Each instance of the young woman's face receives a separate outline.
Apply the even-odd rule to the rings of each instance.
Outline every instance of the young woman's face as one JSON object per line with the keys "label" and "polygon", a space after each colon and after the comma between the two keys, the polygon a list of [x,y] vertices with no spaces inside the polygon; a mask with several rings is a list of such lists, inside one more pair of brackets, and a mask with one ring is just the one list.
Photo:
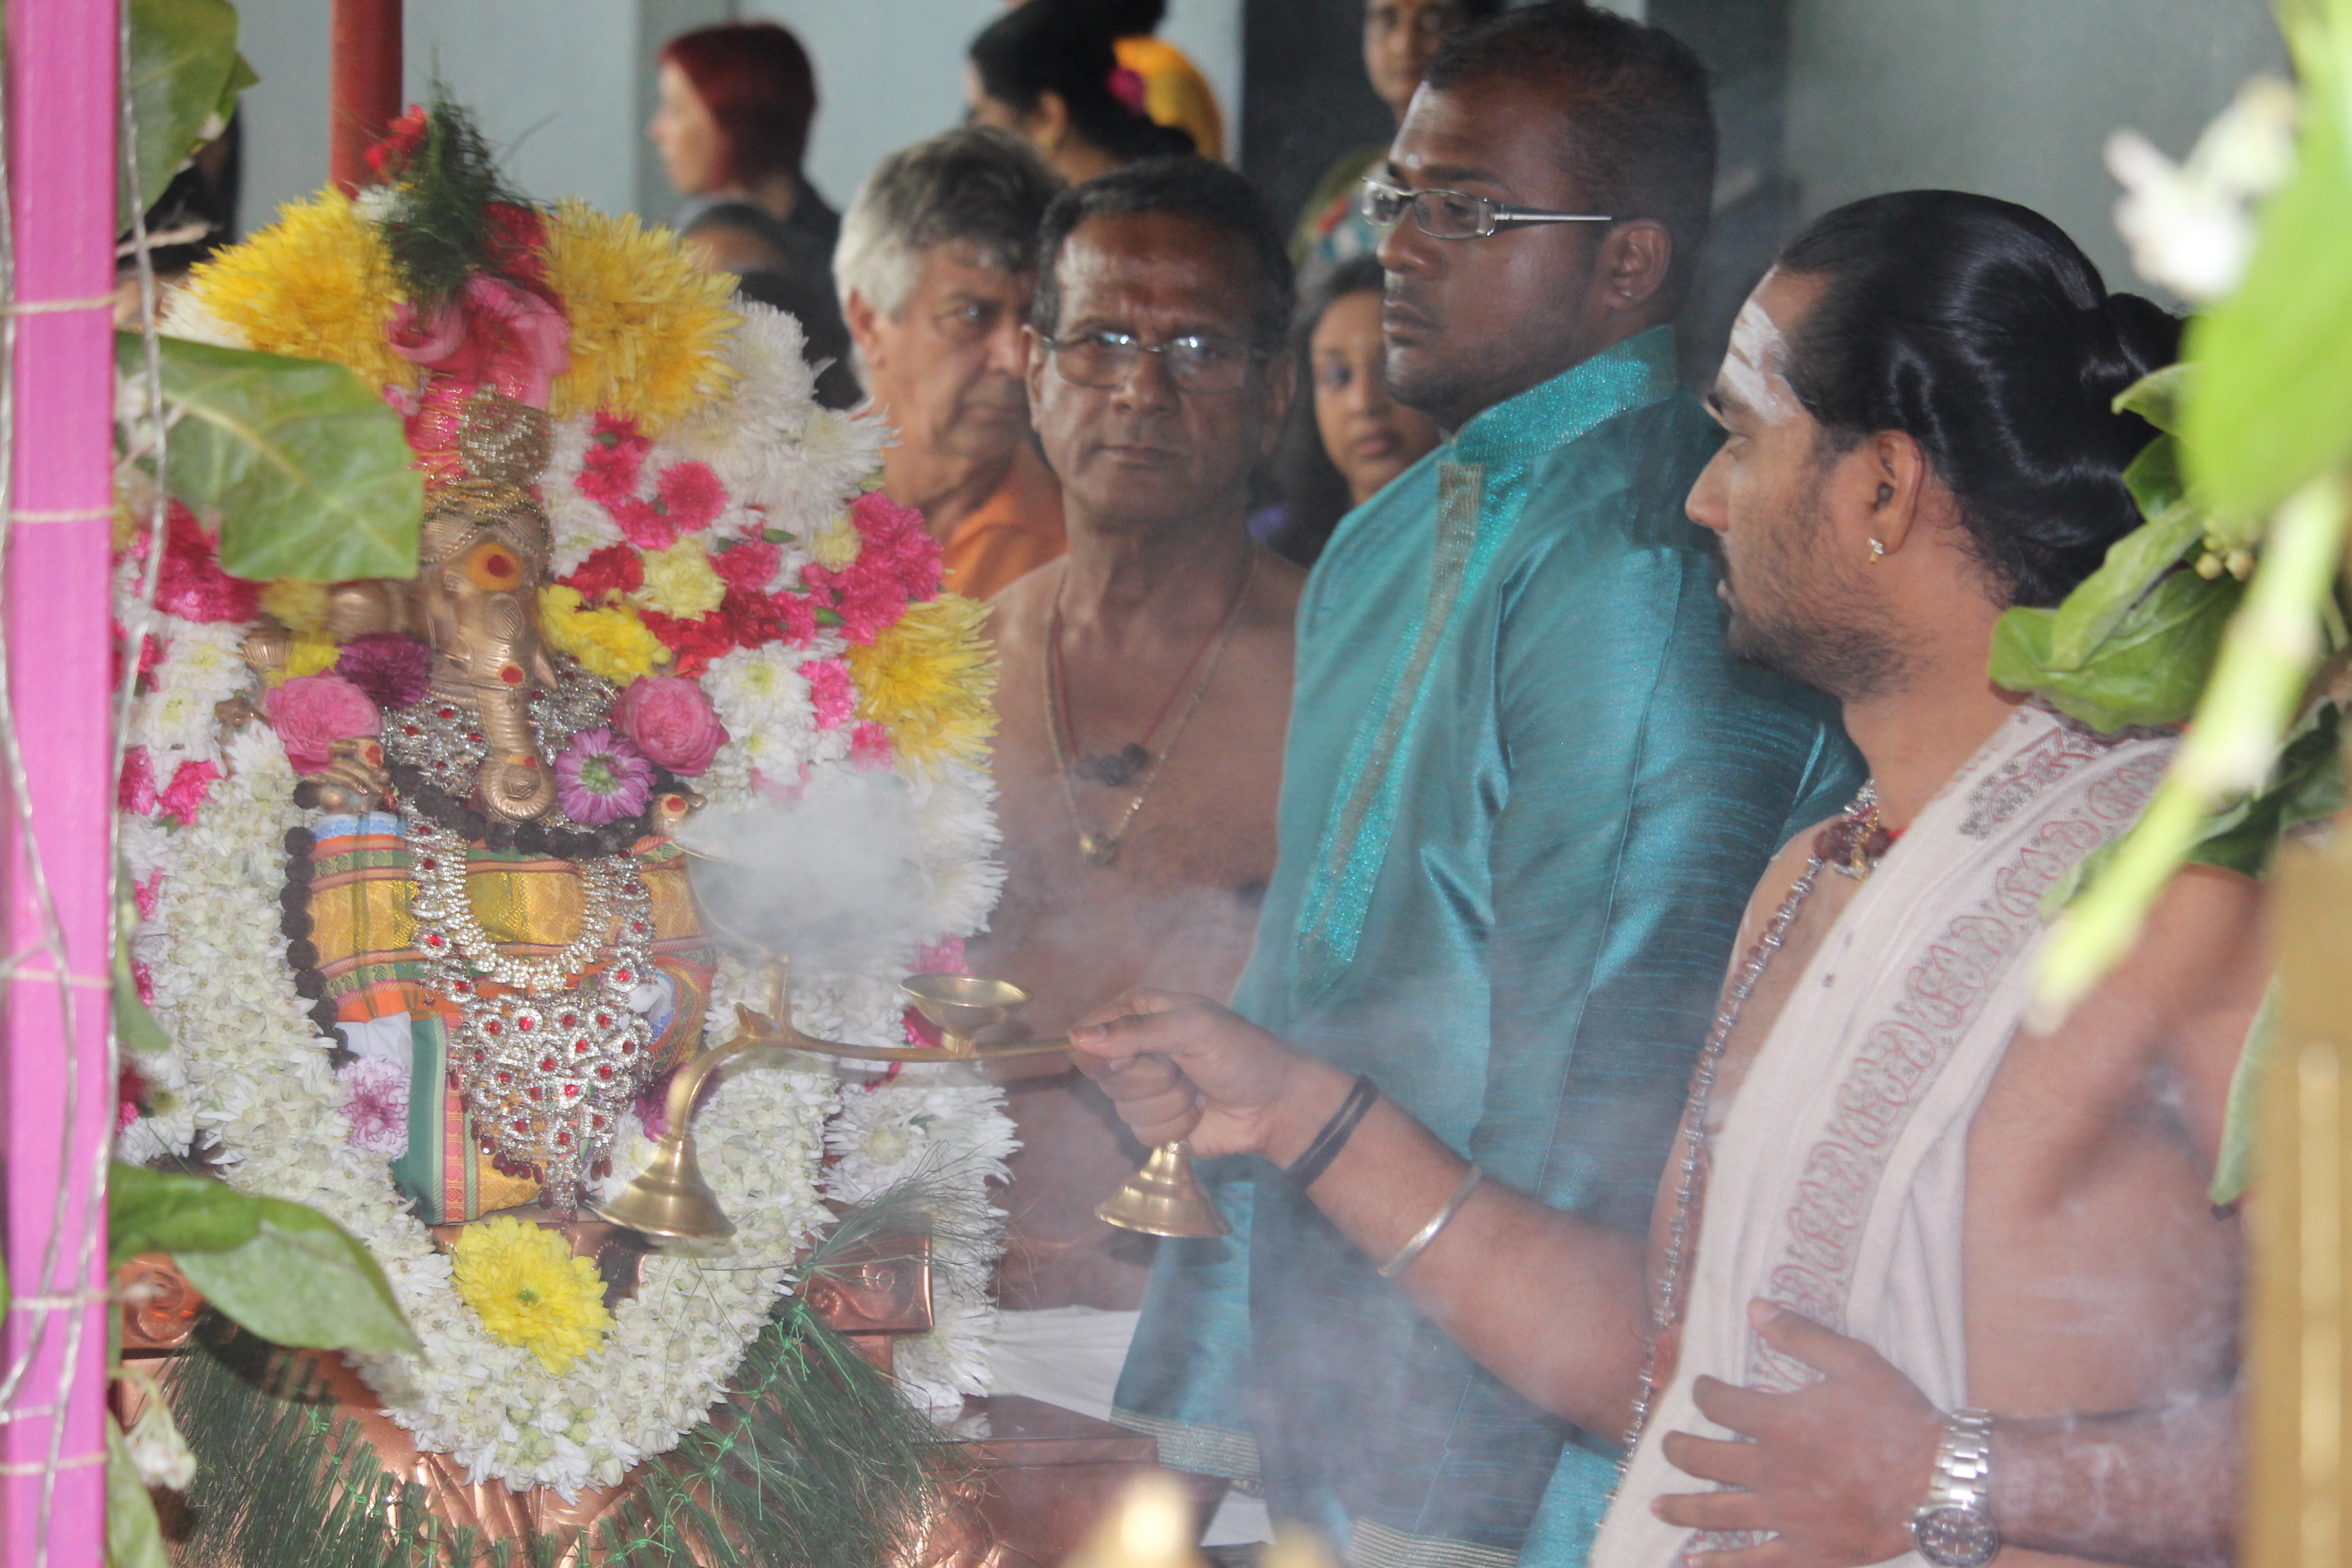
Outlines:
{"label": "young woman's face", "polygon": [[1369,289],[1343,295],[1328,308],[1308,340],[1317,426],[1327,453],[1349,487],[1353,504],[1362,503],[1436,445],[1439,432],[1428,418],[1391,400],[1382,375],[1381,295]]}
{"label": "young woman's face", "polygon": [[719,183],[726,144],[718,124],[683,71],[677,64],[666,61],[659,67],[659,103],[646,131],[660,153],[668,180],[682,195],[694,195],[713,189]]}

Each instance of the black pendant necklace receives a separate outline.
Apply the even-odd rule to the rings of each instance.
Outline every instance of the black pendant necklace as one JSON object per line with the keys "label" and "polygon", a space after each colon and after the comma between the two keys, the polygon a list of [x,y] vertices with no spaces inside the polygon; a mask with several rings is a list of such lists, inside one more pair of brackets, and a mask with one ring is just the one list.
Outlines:
{"label": "black pendant necklace", "polygon": [[1075,770],[1081,777],[1106,787],[1119,787],[1142,773],[1151,762],[1150,753],[1139,742],[1129,742],[1116,752],[1087,754],[1078,759]]}

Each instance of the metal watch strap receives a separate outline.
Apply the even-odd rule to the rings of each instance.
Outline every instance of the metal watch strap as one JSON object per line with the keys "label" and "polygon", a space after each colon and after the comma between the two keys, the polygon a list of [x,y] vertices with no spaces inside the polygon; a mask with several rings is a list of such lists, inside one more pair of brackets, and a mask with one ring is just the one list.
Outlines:
{"label": "metal watch strap", "polygon": [[1990,1477],[1993,1415],[1982,1410],[1961,1409],[1951,1412],[1937,1454],[1934,1479],[1922,1509],[1958,1508],[1981,1511],[1990,1510]]}
{"label": "metal watch strap", "polygon": [[1991,1510],[1990,1482],[1993,1416],[1983,1410],[1959,1409],[1949,1414],[1937,1453],[1929,1489],[1912,1518],[1910,1531],[1917,1552],[1938,1568],[1984,1568],[2000,1552],[2002,1542]]}

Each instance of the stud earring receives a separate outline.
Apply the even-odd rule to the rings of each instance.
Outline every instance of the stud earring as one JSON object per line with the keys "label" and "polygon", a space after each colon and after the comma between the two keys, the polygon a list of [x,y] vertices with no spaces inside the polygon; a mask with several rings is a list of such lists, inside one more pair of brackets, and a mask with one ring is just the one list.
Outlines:
{"label": "stud earring", "polygon": [[1881,542],[1874,537],[1868,541],[1872,563],[1878,563],[1885,556],[1885,550]]}

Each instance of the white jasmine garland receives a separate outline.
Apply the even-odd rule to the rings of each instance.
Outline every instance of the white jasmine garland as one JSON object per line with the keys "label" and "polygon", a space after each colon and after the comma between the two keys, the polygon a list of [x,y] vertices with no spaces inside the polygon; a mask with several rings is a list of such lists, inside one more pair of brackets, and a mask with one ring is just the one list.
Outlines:
{"label": "white jasmine garland", "polygon": [[[452,1288],[449,1265],[390,1179],[383,1159],[351,1147],[340,1085],[292,986],[274,934],[284,831],[307,820],[290,802],[295,777],[272,731],[255,724],[226,737],[224,776],[192,827],[126,817],[123,844],[133,881],[154,888],[154,910],[134,949],[153,973],[156,1014],[179,1047],[148,1075],[152,1089],[172,1066],[184,1070],[175,1115],[142,1118],[124,1138],[126,1152],[184,1152],[199,1126],[216,1136],[232,1184],[317,1205],[369,1245],[425,1347],[420,1354],[353,1356],[363,1376],[423,1449],[454,1454],[474,1480],[550,1486],[569,1496],[587,1483],[609,1484],[701,1423],[790,1281],[789,1260],[829,1218],[823,1198],[866,1198],[919,1172],[954,1189],[935,1302],[940,1328],[909,1342],[903,1384],[910,1399],[935,1405],[985,1388],[986,1279],[1001,1219],[985,1194],[1013,1143],[1000,1091],[945,1064],[844,1089],[834,1075],[752,1070],[730,1078],[698,1111],[695,1125],[702,1166],[740,1231],[734,1254],[722,1259],[650,1256],[638,1296],[618,1305],[604,1345],[558,1376],[545,1373],[527,1350],[493,1340]],[[835,1037],[885,1044],[899,1040],[897,980],[909,953],[851,976],[806,976],[803,1026]],[[713,1040],[732,1032],[731,1002],[750,998],[739,965],[722,964],[709,1025]],[[653,1146],[630,1117],[608,1192],[635,1173]],[[962,838],[976,843],[968,811],[977,785],[963,781]],[[842,1163],[821,1184],[820,1159],[829,1147]]]}

